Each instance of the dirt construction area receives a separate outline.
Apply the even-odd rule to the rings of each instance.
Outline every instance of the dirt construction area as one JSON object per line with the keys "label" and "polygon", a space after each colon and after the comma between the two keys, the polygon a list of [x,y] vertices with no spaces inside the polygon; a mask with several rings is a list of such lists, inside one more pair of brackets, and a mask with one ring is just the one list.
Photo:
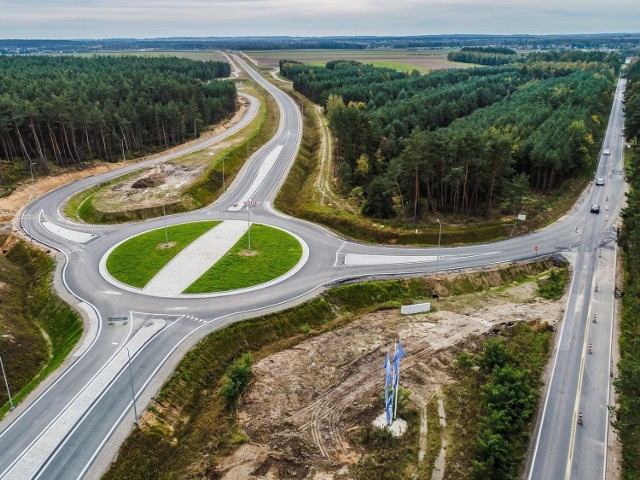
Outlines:
{"label": "dirt construction area", "polygon": [[418,409],[424,409],[439,387],[450,382],[448,367],[461,347],[481,341],[479,335],[489,334],[501,324],[511,325],[516,321],[557,323],[562,317],[564,301],[548,301],[535,297],[537,282],[528,282],[505,289],[448,298],[434,303],[436,311],[425,314],[401,316],[398,309],[377,311],[363,316],[341,328],[307,340],[294,347],[269,356],[253,365],[254,379],[241,400],[238,412],[240,425],[249,440],[220,462],[218,472],[224,480],[289,478],[311,480],[351,479],[350,469],[364,454],[357,441],[358,435],[383,411],[384,361],[388,349],[400,336],[407,356],[402,363],[401,386],[411,392],[411,400]]}

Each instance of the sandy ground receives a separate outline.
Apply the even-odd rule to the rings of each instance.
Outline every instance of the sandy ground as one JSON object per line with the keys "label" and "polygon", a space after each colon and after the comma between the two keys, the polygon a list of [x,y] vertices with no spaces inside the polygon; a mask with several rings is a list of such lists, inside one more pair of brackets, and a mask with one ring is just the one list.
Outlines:
{"label": "sandy ground", "polygon": [[381,396],[384,381],[383,364],[387,349],[400,335],[407,355],[403,363],[401,385],[412,392],[412,400],[418,408],[423,408],[439,387],[451,381],[447,371],[455,346],[468,341],[470,336],[489,332],[500,323],[518,321],[535,322],[561,318],[564,302],[532,301],[536,284],[527,283],[500,293],[491,293],[491,300],[475,295],[457,298],[455,302],[442,301],[437,312],[421,315],[401,316],[398,310],[385,310],[366,315],[344,327],[305,341],[295,347],[272,355],[254,365],[254,380],[241,401],[239,412],[240,424],[250,441],[220,463],[219,471],[223,480],[287,478],[322,480],[350,478],[349,467],[358,461],[362,455],[354,441],[355,435],[383,411]]}

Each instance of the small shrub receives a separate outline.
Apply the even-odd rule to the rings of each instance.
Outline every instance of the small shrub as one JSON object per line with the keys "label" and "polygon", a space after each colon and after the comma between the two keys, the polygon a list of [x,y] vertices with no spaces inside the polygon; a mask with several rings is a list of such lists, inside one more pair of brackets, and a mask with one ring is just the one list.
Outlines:
{"label": "small shrub", "polygon": [[547,279],[541,280],[538,283],[537,295],[543,298],[553,300],[557,300],[561,298],[564,293],[568,277],[568,270],[565,268],[558,268],[551,271]]}
{"label": "small shrub", "polygon": [[251,368],[253,363],[253,359],[251,353],[247,353],[233,362],[226,371],[224,384],[221,389],[222,396],[228,401],[230,405],[234,406],[241,393],[242,393],[251,380],[252,374]]}

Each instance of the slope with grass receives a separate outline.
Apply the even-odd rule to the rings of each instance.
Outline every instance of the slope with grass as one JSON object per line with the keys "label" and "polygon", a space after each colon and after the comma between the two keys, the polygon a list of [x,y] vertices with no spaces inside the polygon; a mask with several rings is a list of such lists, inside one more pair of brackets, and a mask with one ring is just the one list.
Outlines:
{"label": "slope with grass", "polygon": [[[53,258],[18,241],[4,256],[0,256],[0,350],[14,404],[18,403],[45,378],[60,365],[81,337],[83,328],[80,317],[52,291],[50,279],[54,269]],[[0,416],[9,409],[7,394],[4,385],[0,390]]]}

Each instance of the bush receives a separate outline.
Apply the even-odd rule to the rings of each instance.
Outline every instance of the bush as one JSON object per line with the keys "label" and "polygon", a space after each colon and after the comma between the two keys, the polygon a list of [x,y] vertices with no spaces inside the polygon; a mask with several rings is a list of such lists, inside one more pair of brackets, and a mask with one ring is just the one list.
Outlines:
{"label": "bush", "polygon": [[252,374],[251,368],[253,363],[253,359],[251,353],[247,353],[238,359],[234,360],[226,371],[224,383],[221,389],[221,393],[226,400],[232,405],[235,405],[239,397],[251,380]]}

